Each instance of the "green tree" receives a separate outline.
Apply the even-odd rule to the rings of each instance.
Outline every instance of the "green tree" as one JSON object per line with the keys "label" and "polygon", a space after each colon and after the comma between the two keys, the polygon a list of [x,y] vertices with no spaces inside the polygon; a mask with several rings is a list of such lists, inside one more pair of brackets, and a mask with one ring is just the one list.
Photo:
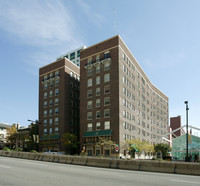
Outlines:
{"label": "green tree", "polygon": [[96,142],[96,146],[100,146],[103,147],[103,152],[105,156],[106,154],[104,152],[106,147],[108,147],[110,150],[110,152],[112,148],[113,149],[116,145],[117,144],[113,141],[109,139],[107,140],[106,138],[102,137],[98,137],[98,141]]}
{"label": "green tree", "polygon": [[154,148],[155,152],[161,152],[163,157],[166,157],[169,151],[170,153],[171,149],[169,145],[169,144],[160,143],[161,144],[159,144],[154,145]]}
{"label": "green tree", "polygon": [[61,138],[61,140],[67,148],[66,151],[67,153],[67,150],[70,155],[71,153],[71,148],[75,149],[76,148],[78,147],[78,139],[76,135],[69,133],[64,133]]}
{"label": "green tree", "polygon": [[13,125],[12,126],[7,128],[7,133],[8,135],[7,140],[10,147],[14,147],[16,145],[17,131],[16,127]]}
{"label": "green tree", "polygon": [[38,151],[39,149],[39,144],[38,146],[39,142],[39,136],[38,129],[39,121],[38,123],[37,119],[35,123],[31,123],[31,126],[29,135],[29,139],[28,144],[29,150],[34,150]]}
{"label": "green tree", "polygon": [[145,141],[141,141],[140,139],[134,139],[130,140],[127,140],[128,148],[128,149],[130,152],[132,157],[135,157],[135,152],[137,151],[139,154],[139,156],[141,152],[151,153],[155,151],[154,150],[153,145],[152,145]]}

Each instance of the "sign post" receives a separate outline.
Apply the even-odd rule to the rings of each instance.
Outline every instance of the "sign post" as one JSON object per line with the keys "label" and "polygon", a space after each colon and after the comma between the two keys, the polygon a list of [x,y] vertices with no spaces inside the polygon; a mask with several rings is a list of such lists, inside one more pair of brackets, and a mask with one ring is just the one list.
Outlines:
{"label": "sign post", "polygon": [[117,144],[115,147],[115,151],[118,152],[119,150],[119,146]]}

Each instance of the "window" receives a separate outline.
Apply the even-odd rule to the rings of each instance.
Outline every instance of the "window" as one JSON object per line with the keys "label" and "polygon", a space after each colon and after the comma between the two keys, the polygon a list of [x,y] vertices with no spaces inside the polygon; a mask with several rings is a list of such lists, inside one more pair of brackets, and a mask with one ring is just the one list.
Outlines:
{"label": "window", "polygon": [[108,129],[106,130],[110,129],[110,121],[105,121],[104,124],[104,128],[105,130]]}
{"label": "window", "polygon": [[47,101],[44,101],[44,108],[48,107],[47,106]]}
{"label": "window", "polygon": [[55,133],[58,133],[59,130],[57,126],[55,129]]}
{"label": "window", "polygon": [[53,87],[53,81],[50,81],[50,87]]}
{"label": "window", "polygon": [[104,82],[109,82],[110,80],[110,74],[108,73],[106,74],[104,74]]}
{"label": "window", "polygon": [[92,120],[92,112],[88,112],[87,114],[87,118],[88,120]]}
{"label": "window", "polygon": [[48,78],[48,76],[46,74],[44,77],[44,80],[47,80]]}
{"label": "window", "polygon": [[100,73],[100,65],[96,65],[96,73]]}
{"label": "window", "polygon": [[96,79],[96,85],[100,84],[100,76],[97,76]]}
{"label": "window", "polygon": [[49,99],[49,106],[52,106],[53,104],[52,98],[50,101]]}
{"label": "window", "polygon": [[92,58],[89,58],[87,63],[88,65],[92,64]]}
{"label": "window", "polygon": [[123,72],[126,72],[126,68],[124,64],[123,65]]}
{"label": "window", "polygon": [[123,122],[123,127],[126,131],[126,122]]}
{"label": "window", "polygon": [[109,51],[104,53],[104,57],[105,59],[110,58],[110,52]]}
{"label": "window", "polygon": [[56,71],[55,74],[55,76],[59,76],[60,75],[59,71]]}
{"label": "window", "polygon": [[59,89],[55,89],[55,94],[56,96],[59,95]]}
{"label": "window", "polygon": [[91,109],[92,107],[92,101],[91,100],[87,102],[87,109]]}
{"label": "window", "polygon": [[55,114],[59,114],[59,108],[55,108]]}
{"label": "window", "polygon": [[44,110],[44,114],[43,114],[45,118],[47,115],[47,110]]}
{"label": "window", "polygon": [[110,97],[106,97],[105,99],[104,97],[104,106],[106,106],[110,104]]}
{"label": "window", "polygon": [[70,60],[76,59],[75,58],[75,52],[74,52],[70,54]]}
{"label": "window", "polygon": [[44,99],[48,98],[47,97],[47,92],[44,92]]}
{"label": "window", "polygon": [[96,119],[100,119],[100,111],[98,111],[100,110],[96,111]]}
{"label": "window", "polygon": [[90,78],[89,80],[88,78],[88,84],[87,82],[88,87],[92,86],[92,78]]}
{"label": "window", "polygon": [[47,129],[44,129],[44,134],[47,134]]}
{"label": "window", "polygon": [[52,123],[52,119],[49,119],[49,124],[52,125],[53,121]]}
{"label": "window", "polygon": [[99,87],[97,88],[96,89],[96,96],[100,96],[100,87]]}
{"label": "window", "polygon": [[59,122],[59,118],[57,116],[55,119],[55,124],[57,125]]}
{"label": "window", "polygon": [[110,93],[110,86],[108,85],[109,86],[105,86],[104,89],[104,94],[106,94]]}
{"label": "window", "polygon": [[43,87],[45,89],[49,88],[48,87],[48,84],[46,82]]}
{"label": "window", "polygon": [[47,119],[46,119],[43,121],[44,125],[47,125]]}
{"label": "window", "polygon": [[53,111],[51,110],[53,109],[49,109],[49,116],[52,116]]}
{"label": "window", "polygon": [[92,68],[88,68],[87,70],[87,74],[88,76],[92,75],[93,69]]}
{"label": "window", "polygon": [[125,54],[123,52],[123,58],[125,62]]}
{"label": "window", "polygon": [[87,92],[87,96],[88,98],[92,97],[92,90],[88,90]]}
{"label": "window", "polygon": [[104,112],[104,118],[106,118],[110,117],[110,109],[105,109]]}
{"label": "window", "polygon": [[77,75],[76,74],[74,75],[75,79],[77,79]]}
{"label": "window", "polygon": [[104,63],[104,71],[111,69],[110,68],[110,63],[108,62],[106,63]]}
{"label": "window", "polygon": [[100,107],[100,99],[96,99],[96,107]]}
{"label": "window", "polygon": [[96,58],[96,62],[99,62],[100,60],[100,55],[97,55]]}
{"label": "window", "polygon": [[88,123],[87,130],[88,131],[92,131],[92,123]]}
{"label": "window", "polygon": [[77,57],[80,57],[80,50],[78,50],[77,53]]}
{"label": "window", "polygon": [[58,86],[59,84],[59,79],[56,79],[55,82],[55,86]]}
{"label": "window", "polygon": [[100,122],[97,122],[96,125],[96,130],[100,130]]}
{"label": "window", "polygon": [[70,72],[70,76],[73,77],[73,72]]}
{"label": "window", "polygon": [[59,101],[59,98],[55,98],[55,105],[58,105]]}
{"label": "window", "polygon": [[49,93],[49,97],[52,97],[53,94],[52,89]]}
{"label": "window", "polygon": [[126,139],[126,134],[123,134],[123,138],[125,142]]}

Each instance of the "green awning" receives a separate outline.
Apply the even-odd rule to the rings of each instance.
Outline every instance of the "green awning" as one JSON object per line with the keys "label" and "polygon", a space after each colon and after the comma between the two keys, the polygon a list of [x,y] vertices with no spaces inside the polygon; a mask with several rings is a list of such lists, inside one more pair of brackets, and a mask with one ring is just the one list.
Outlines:
{"label": "green awning", "polygon": [[138,149],[135,148],[136,145],[131,145],[132,148],[137,152],[138,152]]}
{"label": "green awning", "polygon": [[103,130],[99,131],[93,131],[85,132],[83,136],[85,137],[89,137],[102,136],[111,136],[112,134],[112,130]]}
{"label": "green awning", "polygon": [[41,136],[40,140],[52,140],[59,139],[60,135],[58,134],[54,134],[50,135],[45,135]]}

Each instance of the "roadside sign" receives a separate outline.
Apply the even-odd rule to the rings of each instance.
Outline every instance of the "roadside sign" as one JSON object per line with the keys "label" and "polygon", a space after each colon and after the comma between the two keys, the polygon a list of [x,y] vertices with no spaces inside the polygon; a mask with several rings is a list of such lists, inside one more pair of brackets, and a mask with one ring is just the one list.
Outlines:
{"label": "roadside sign", "polygon": [[119,146],[115,146],[115,151],[118,152],[119,150]]}

